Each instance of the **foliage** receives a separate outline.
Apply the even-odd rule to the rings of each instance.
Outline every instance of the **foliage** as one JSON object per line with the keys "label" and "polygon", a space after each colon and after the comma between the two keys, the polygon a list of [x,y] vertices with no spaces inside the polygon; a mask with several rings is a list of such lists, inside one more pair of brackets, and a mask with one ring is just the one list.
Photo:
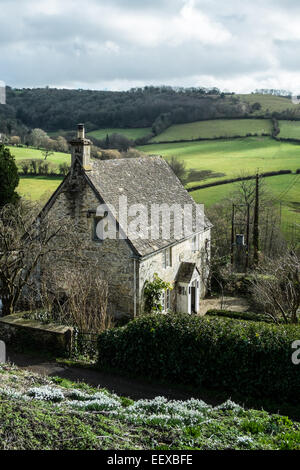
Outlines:
{"label": "foliage", "polygon": [[180,180],[183,184],[185,182],[186,178],[186,166],[184,161],[182,159],[181,161],[177,158],[174,156],[172,156],[169,161],[168,160],[169,165],[175,174]]}
{"label": "foliage", "polygon": [[177,383],[225,389],[232,391],[242,390],[245,395],[275,398],[283,400],[297,401],[300,391],[300,376],[296,367],[292,362],[292,343],[300,338],[300,328],[296,326],[279,326],[271,324],[211,317],[200,318],[184,315],[171,314],[145,316],[138,318],[122,328],[111,330],[100,335],[98,344],[99,350],[99,367],[114,367],[138,375],[169,380]]}
{"label": "foliage", "polygon": [[[6,365],[1,365],[0,370],[2,378],[0,410],[1,428],[0,449],[12,450],[54,450],[121,449],[182,450],[190,449],[207,450],[218,450],[299,449],[300,425],[285,416],[269,414],[265,411],[247,410],[238,404],[228,400],[218,406],[212,406],[199,399],[177,400],[169,400],[161,396],[151,399],[142,399],[135,401],[112,394],[103,389],[95,389],[84,383],[73,383],[65,379],[57,378],[43,378],[28,371],[24,372]],[[36,386],[30,387],[31,382]]]}
{"label": "foliage", "polygon": [[237,320],[246,320],[260,322],[270,322],[270,318],[264,315],[256,313],[248,312],[239,312],[227,310],[226,310],[217,309],[207,310],[206,315],[216,317],[222,317],[231,318]]}
{"label": "foliage", "polygon": [[152,281],[146,280],[144,288],[145,310],[147,313],[156,312],[161,312],[163,308],[161,302],[161,298],[162,292],[172,288],[171,284],[160,279],[157,273],[154,273],[154,280]]}
{"label": "foliage", "polygon": [[18,185],[19,181],[18,170],[15,161],[14,157],[10,153],[9,149],[0,144],[0,182],[1,180],[0,189],[0,207],[4,206],[5,204],[18,202],[19,197],[15,190]]}

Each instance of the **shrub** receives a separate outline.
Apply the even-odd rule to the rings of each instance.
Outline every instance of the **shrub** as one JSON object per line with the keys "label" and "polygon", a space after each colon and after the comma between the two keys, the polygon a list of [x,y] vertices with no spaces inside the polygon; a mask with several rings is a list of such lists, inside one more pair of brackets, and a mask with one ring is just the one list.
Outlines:
{"label": "shrub", "polygon": [[251,312],[239,312],[228,310],[217,309],[213,309],[208,311],[207,311],[206,315],[210,316],[223,317],[241,320],[251,321],[262,322],[270,322],[271,320],[268,316]]}
{"label": "shrub", "polygon": [[99,356],[98,364],[100,368],[107,367],[114,368],[138,375],[197,386],[203,385],[212,388],[219,388],[242,392],[246,395],[256,397],[266,396],[283,400],[297,401],[300,393],[300,377],[299,370],[292,362],[292,343],[300,338],[300,326],[279,325],[247,321],[208,317],[204,318],[173,314],[169,315],[156,314],[139,317],[124,327],[107,331],[100,335],[98,340]]}

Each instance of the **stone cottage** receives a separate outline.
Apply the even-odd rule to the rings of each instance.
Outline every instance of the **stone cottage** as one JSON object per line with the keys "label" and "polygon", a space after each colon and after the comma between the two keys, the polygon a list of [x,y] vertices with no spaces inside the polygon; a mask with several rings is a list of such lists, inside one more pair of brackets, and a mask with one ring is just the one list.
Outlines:
{"label": "stone cottage", "polygon": [[200,300],[205,295],[210,252],[210,238],[211,224],[204,215],[203,206],[196,204],[164,159],[160,157],[129,158],[110,160],[92,159],[90,155],[91,143],[85,136],[84,125],[78,125],[77,137],[71,141],[71,170],[47,203],[44,210],[56,211],[59,216],[75,218],[79,224],[82,235],[88,242],[99,262],[101,277],[109,282],[109,302],[115,314],[136,316],[143,311],[143,293],[146,280],[152,281],[155,273],[162,279],[170,283],[173,288],[164,292],[161,299],[164,312],[169,310],[187,313],[198,312]]}

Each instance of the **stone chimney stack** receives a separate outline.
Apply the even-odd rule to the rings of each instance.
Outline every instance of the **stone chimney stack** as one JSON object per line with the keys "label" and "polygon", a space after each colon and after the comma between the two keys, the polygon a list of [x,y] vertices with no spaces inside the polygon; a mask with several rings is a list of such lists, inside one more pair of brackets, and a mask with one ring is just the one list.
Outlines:
{"label": "stone chimney stack", "polygon": [[83,168],[87,171],[91,170],[90,152],[91,150],[91,141],[85,138],[85,131],[84,124],[78,124],[77,133],[77,137],[69,142],[71,147],[71,163],[72,169],[76,161],[79,161]]}

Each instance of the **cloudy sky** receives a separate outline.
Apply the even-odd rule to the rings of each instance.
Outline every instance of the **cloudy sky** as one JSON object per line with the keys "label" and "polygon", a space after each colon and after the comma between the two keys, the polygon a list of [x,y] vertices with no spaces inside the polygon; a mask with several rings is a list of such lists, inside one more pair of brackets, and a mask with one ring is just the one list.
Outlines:
{"label": "cloudy sky", "polygon": [[300,0],[190,0],[0,0],[0,79],[12,86],[19,87],[53,86],[72,88],[111,89],[115,90],[147,85],[200,86],[216,86],[223,90],[246,92],[259,88],[284,88],[296,93],[300,93]]}

